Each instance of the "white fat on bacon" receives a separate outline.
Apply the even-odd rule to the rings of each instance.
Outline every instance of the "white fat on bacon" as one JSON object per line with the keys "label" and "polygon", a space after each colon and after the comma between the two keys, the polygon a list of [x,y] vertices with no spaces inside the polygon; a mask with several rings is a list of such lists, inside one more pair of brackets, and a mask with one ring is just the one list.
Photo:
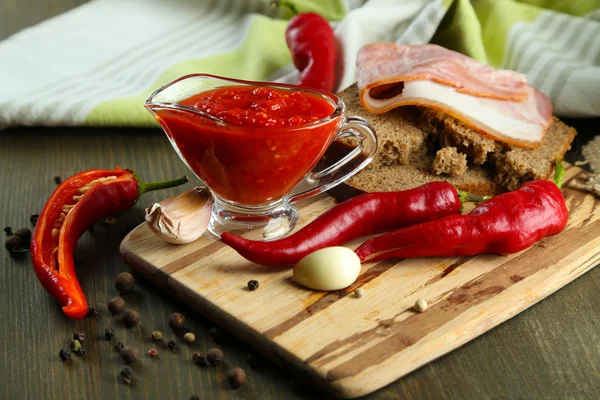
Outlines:
{"label": "white fat on bacon", "polygon": [[460,120],[469,126],[492,138],[519,146],[534,148],[539,146],[552,118],[552,104],[546,96],[526,83],[524,75],[511,71],[497,70],[460,54],[435,45],[401,46],[394,43],[369,44],[361,49],[357,58],[358,85],[363,106],[372,113],[379,114],[400,106],[415,105],[438,109]]}

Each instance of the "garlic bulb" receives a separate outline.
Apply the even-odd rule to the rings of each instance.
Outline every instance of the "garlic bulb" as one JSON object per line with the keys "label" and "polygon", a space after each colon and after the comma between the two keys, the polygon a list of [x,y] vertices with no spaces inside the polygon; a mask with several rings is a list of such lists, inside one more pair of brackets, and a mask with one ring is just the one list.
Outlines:
{"label": "garlic bulb", "polygon": [[206,188],[202,188],[196,187],[196,188],[154,204],[150,207],[146,209],[146,214],[145,218],[148,225],[153,232],[162,239],[170,243],[177,244],[182,244],[189,243],[198,239],[207,229],[211,216],[213,201],[210,191]]}

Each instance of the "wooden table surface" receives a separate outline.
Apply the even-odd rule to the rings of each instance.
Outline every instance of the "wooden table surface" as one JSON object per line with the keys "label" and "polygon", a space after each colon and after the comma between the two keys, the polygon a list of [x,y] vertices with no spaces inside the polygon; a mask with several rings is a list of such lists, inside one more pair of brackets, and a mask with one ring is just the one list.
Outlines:
{"label": "wooden table surface", "polygon": [[[251,368],[245,358],[253,349],[223,332],[216,344],[208,332],[213,324],[183,304],[171,298],[148,282],[138,279],[135,292],[125,296],[127,303],[141,313],[141,324],[129,330],[106,312],[106,302],[117,294],[113,282],[118,273],[129,270],[117,251],[119,243],[128,231],[143,220],[143,207],[177,192],[172,190],[146,195],[136,207],[120,216],[114,225],[96,224],[94,232],[85,234],[77,248],[77,274],[90,303],[101,308],[101,316],[76,321],[66,318],[59,307],[41,287],[34,274],[29,254],[13,257],[3,250],[1,254],[0,281],[0,398],[87,399],[113,398],[140,399],[187,399],[194,394],[206,399],[305,399],[328,398],[327,394],[295,379],[293,373],[268,362],[257,368]],[[600,387],[600,270],[596,268],[540,303],[470,343],[373,394],[368,399],[504,399],[597,398]],[[40,211],[46,198],[55,187],[54,176],[67,176],[88,168],[134,167],[145,180],[158,180],[187,174],[186,170],[159,129],[10,128],[0,133],[0,222],[15,228],[29,226],[29,216]],[[82,3],[75,0],[3,0],[0,6],[0,39]],[[112,326],[121,342],[142,348],[143,362],[134,366],[135,381],[127,387],[117,378],[124,365],[119,356],[103,338],[103,330]],[[59,361],[59,348],[66,346],[74,330],[83,330],[88,338],[84,344],[87,355],[66,363]],[[581,146],[595,133],[600,134],[600,120],[567,120],[581,131],[568,157],[572,161],[578,158]],[[186,326],[196,334],[197,341],[189,346],[173,335],[167,325],[168,316],[177,310],[187,317]],[[216,368],[197,368],[191,361],[192,352],[221,347],[226,354],[224,364]],[[157,345],[160,356],[152,360],[144,353],[153,346],[149,338],[152,330],[160,330],[181,345],[175,353]],[[248,372],[247,384],[237,391],[231,390],[225,381],[226,370],[239,365]]]}

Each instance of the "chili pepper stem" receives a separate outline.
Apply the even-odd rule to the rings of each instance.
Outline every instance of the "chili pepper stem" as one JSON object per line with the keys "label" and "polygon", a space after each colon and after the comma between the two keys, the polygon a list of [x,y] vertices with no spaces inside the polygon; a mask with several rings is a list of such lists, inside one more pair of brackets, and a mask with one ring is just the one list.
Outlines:
{"label": "chili pepper stem", "polygon": [[283,6],[287,8],[295,15],[299,14],[299,13],[296,7],[292,2],[284,0],[274,0],[269,3],[273,7],[278,7]]}
{"label": "chili pepper stem", "polygon": [[483,202],[488,200],[493,196],[485,196],[473,194],[465,191],[457,190],[459,198],[461,203],[470,202]]}
{"label": "chili pepper stem", "polygon": [[139,192],[139,197],[145,193],[151,191],[175,187],[184,184],[188,182],[187,175],[177,179],[155,182],[143,182],[138,180]]}
{"label": "chili pepper stem", "polygon": [[562,185],[564,177],[565,171],[563,164],[560,160],[556,160],[555,163],[555,176],[553,181],[560,189]]}

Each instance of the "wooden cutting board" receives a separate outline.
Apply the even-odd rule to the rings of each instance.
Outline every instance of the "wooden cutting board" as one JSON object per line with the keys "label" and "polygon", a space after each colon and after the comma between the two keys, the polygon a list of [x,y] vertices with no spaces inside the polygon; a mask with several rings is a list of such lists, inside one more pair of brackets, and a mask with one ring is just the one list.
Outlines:
{"label": "wooden cutting board", "polygon": [[[121,253],[131,266],[157,284],[277,361],[295,365],[300,372],[341,397],[351,398],[371,393],[478,336],[534,304],[600,263],[600,209],[595,198],[582,192],[566,188],[564,192],[570,212],[570,219],[565,232],[543,240],[526,251],[508,256],[487,255],[474,257],[394,260],[364,264],[357,282],[348,289],[329,293],[306,290],[293,284],[290,270],[277,271],[250,263],[209,234],[188,245],[172,245],[159,240],[144,224],[137,227],[121,243]],[[335,204],[331,197],[321,196],[301,204],[301,227]],[[426,299],[430,308],[425,313],[415,313],[411,308],[417,299]],[[251,278],[260,281],[260,288],[252,292],[245,287]],[[566,181],[582,172],[577,167],[567,167]],[[352,293],[359,285],[366,293],[358,299]]]}

